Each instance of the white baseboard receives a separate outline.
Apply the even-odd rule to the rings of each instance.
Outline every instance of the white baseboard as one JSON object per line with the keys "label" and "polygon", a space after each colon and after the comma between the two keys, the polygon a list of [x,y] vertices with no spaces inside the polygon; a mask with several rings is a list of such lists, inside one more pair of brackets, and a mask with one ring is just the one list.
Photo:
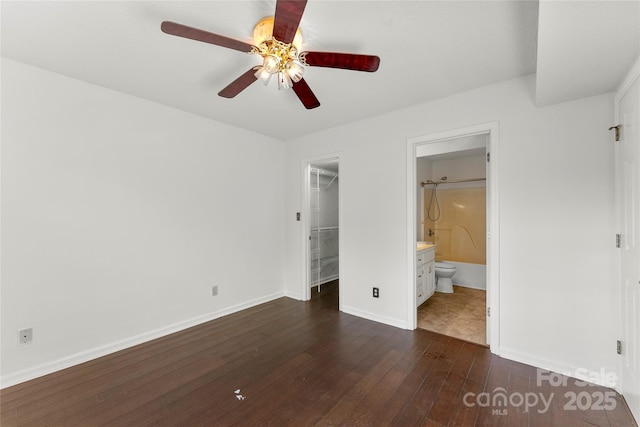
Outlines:
{"label": "white baseboard", "polygon": [[583,367],[570,365],[557,360],[545,359],[520,352],[519,351],[501,347],[497,354],[501,357],[514,361],[526,364],[538,368],[543,371],[548,371],[574,378],[601,386],[618,389],[617,384],[611,384],[607,374],[615,374],[617,379],[617,372],[603,372],[606,367],[602,367],[598,372],[588,370]]}
{"label": "white baseboard", "polygon": [[403,329],[408,329],[406,320],[394,318],[386,316],[382,316],[378,314],[358,309],[354,307],[343,305],[341,310],[345,313],[349,314],[369,320],[385,324]]}
{"label": "white baseboard", "polygon": [[285,291],[283,296],[300,301],[303,301],[304,299],[301,293],[299,292],[297,292]]}
{"label": "white baseboard", "polygon": [[5,375],[0,378],[0,389],[8,387],[58,371],[128,348],[210,321],[245,309],[271,301],[285,296],[285,292],[279,292],[254,299],[210,313],[179,322],[105,345],[74,354],[69,356],[26,369]]}

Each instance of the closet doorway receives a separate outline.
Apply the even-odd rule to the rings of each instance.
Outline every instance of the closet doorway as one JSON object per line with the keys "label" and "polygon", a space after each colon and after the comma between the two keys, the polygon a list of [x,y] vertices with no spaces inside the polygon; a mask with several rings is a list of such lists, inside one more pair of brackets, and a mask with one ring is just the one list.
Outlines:
{"label": "closet doorway", "polygon": [[316,160],[308,163],[305,168],[307,201],[306,242],[306,274],[305,299],[328,297],[337,302],[339,293],[340,240],[339,161],[337,157],[328,159]]}

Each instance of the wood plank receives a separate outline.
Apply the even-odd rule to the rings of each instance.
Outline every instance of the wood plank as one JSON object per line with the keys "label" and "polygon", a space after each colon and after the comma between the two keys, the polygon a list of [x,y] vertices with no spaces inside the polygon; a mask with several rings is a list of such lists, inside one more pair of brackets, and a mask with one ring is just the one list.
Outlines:
{"label": "wood plank", "polygon": [[[406,331],[338,312],[337,283],[326,287],[308,303],[282,298],[34,380],[0,390],[0,422],[2,426],[34,425],[100,426],[265,425],[373,425],[480,426],[636,426],[622,397],[615,393],[615,407],[610,410],[565,410],[564,392],[613,392],[608,388],[580,386],[572,380],[559,387],[536,383],[536,369],[492,355],[486,348],[424,330]],[[555,396],[548,411],[541,413],[511,405],[503,416],[492,411],[492,407],[465,404],[465,394],[493,393],[503,387],[507,393],[540,393]],[[246,398],[238,400],[236,389]]]}

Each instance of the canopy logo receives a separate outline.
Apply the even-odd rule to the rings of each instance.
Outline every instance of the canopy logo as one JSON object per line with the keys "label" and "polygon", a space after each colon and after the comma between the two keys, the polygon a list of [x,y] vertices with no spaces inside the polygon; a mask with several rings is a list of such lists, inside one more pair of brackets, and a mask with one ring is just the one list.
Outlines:
{"label": "canopy logo", "polygon": [[[555,396],[553,392],[546,394],[539,392],[514,392],[508,393],[504,387],[498,387],[491,391],[478,393],[468,392],[463,397],[463,403],[468,407],[491,407],[493,415],[507,415],[509,408],[518,408],[523,407],[525,413],[535,409],[539,413],[547,413]],[[616,386],[617,381],[616,373],[606,372],[603,368],[598,372],[592,372],[585,369],[579,369],[572,373],[560,374],[538,369],[536,387],[561,387],[574,386],[583,387],[588,386],[595,387],[595,383],[610,387]],[[612,390],[594,390],[584,389],[580,391],[568,390],[562,396],[564,410],[614,410],[617,405],[617,393]]]}
{"label": "canopy logo", "polygon": [[483,392],[478,394],[471,392],[466,393],[463,398],[464,406],[471,407],[476,406],[493,408],[492,413],[495,415],[506,415],[508,412],[507,407],[518,408],[524,406],[524,412],[529,412],[530,409],[537,408],[538,413],[547,413],[554,395],[552,392],[547,398],[543,393],[528,392],[522,393],[518,392],[508,393],[506,389],[502,387],[497,387],[491,392]]}

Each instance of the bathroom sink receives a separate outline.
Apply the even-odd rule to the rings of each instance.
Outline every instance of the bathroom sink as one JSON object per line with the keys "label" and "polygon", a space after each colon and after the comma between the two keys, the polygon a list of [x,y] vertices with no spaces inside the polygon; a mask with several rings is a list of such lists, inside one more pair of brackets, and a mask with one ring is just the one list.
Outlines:
{"label": "bathroom sink", "polygon": [[417,244],[417,249],[415,250],[419,251],[429,249],[435,246],[432,242],[420,241],[418,241]]}

